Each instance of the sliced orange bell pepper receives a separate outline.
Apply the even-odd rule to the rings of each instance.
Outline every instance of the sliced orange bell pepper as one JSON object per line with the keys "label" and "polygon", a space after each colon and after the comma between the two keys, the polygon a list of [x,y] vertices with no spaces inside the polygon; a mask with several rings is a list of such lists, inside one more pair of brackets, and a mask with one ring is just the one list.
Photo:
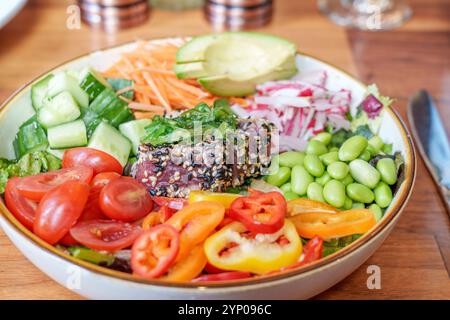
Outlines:
{"label": "sliced orange bell pepper", "polygon": [[221,203],[227,210],[231,205],[231,204],[236,198],[241,197],[243,195],[228,193],[220,193],[207,191],[195,190],[194,190],[189,193],[189,197],[188,200],[190,204],[201,201],[211,201]]}
{"label": "sliced orange bell pepper", "polygon": [[185,258],[194,247],[200,243],[204,242],[206,238],[210,235],[221,222],[224,217],[225,210],[224,206],[218,203],[209,201],[201,201],[190,204],[179,211],[169,218],[165,223],[174,226],[180,233],[180,249],[176,261],[179,261]]}
{"label": "sliced orange bell pepper", "polygon": [[150,213],[143,219],[142,223],[142,227],[145,231],[146,230],[152,227],[165,222],[171,215],[170,209],[168,207],[164,206],[165,207],[161,207],[158,211],[154,211]]}
{"label": "sliced orange bell pepper", "polygon": [[294,216],[301,213],[323,212],[330,213],[335,213],[339,211],[334,207],[325,203],[304,198],[299,198],[288,201],[287,206],[287,217]]}
{"label": "sliced orange bell pepper", "polygon": [[331,213],[327,212],[312,212],[300,213],[289,218],[294,224],[298,233],[302,237],[310,239],[317,235],[318,236],[325,240],[342,237],[355,234],[363,234],[373,227],[376,223],[374,215],[369,209],[352,209],[351,210],[335,212]]}
{"label": "sliced orange bell pepper", "polygon": [[205,266],[207,262],[206,256],[203,247],[203,242],[193,248],[185,258],[175,263],[168,271],[165,275],[159,278],[160,279],[170,281],[189,281],[197,277],[201,273]]}

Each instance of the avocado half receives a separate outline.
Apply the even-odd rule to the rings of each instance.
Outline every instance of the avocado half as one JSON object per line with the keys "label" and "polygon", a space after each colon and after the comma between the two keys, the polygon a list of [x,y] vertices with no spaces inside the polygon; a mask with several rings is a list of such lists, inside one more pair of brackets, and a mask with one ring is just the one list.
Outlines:
{"label": "avocado half", "polygon": [[296,74],[297,70],[295,62],[296,48],[295,44],[276,36],[254,32],[227,32],[196,37],[180,48],[177,53],[174,71],[179,79],[196,79],[207,91],[220,96],[243,96],[253,94],[257,85],[264,82],[289,78]]}

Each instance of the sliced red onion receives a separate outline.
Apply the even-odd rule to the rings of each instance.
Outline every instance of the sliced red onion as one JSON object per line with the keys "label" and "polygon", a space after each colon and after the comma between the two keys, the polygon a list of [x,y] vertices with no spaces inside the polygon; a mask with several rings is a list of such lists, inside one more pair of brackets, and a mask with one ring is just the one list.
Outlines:
{"label": "sliced red onion", "polygon": [[292,150],[297,150],[301,151],[306,149],[307,141],[299,138],[290,136],[280,135],[279,148],[280,152]]}
{"label": "sliced red onion", "polygon": [[321,86],[325,86],[328,76],[327,72],[324,70],[313,70],[305,73],[301,73],[295,76],[294,76],[293,80],[296,80],[301,81],[315,85]]}
{"label": "sliced red onion", "polygon": [[329,113],[331,114],[327,114],[327,120],[332,124],[335,129],[340,129],[342,128],[348,130],[350,127],[350,121],[349,121],[344,117],[340,115]]}
{"label": "sliced red onion", "polygon": [[372,119],[378,116],[383,106],[381,102],[374,96],[374,95],[370,94],[363,100],[362,105],[362,107],[364,111],[368,114],[368,117]]}
{"label": "sliced red onion", "polygon": [[266,104],[272,106],[281,106],[304,107],[308,107],[311,105],[310,102],[310,98],[308,97],[296,97],[280,96],[274,97],[276,96],[255,96],[254,99],[257,104]]}

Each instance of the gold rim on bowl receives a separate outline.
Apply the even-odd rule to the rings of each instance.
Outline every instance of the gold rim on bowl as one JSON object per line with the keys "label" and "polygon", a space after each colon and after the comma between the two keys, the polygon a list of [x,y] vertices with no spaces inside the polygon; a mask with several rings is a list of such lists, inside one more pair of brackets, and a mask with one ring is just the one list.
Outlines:
{"label": "gold rim on bowl", "polygon": [[[406,147],[405,176],[403,184],[390,207],[388,212],[376,226],[358,239],[336,252],[326,257],[297,269],[283,271],[273,275],[261,276],[255,278],[207,283],[175,282],[156,280],[142,279],[127,273],[105,268],[73,257],[57,249],[38,237],[19,222],[5,206],[3,198],[0,202],[0,212],[7,222],[29,240],[52,255],[72,263],[79,267],[104,276],[108,276],[122,280],[162,287],[193,289],[200,288],[204,290],[248,286],[262,284],[267,284],[303,274],[321,268],[349,255],[377,236],[398,216],[405,206],[412,192],[412,188],[416,175],[416,158],[414,146],[409,131],[397,111],[391,108],[385,109],[392,117],[400,130],[403,142]],[[11,95],[0,107],[0,117],[12,102],[20,96],[22,92],[35,82],[49,73],[53,72],[67,64],[86,57],[94,52],[89,52],[66,61],[33,79],[22,86]],[[299,54],[327,65],[365,87],[366,85],[342,69],[311,55],[298,51]],[[134,43],[135,40],[93,51],[97,52],[104,52]],[[168,38],[148,40],[163,40]]]}

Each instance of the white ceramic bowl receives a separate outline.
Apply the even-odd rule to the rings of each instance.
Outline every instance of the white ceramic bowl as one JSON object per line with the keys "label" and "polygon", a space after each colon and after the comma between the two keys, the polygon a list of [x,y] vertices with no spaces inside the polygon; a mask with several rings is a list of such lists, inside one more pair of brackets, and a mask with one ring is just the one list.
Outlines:
{"label": "white ceramic bowl", "polygon": [[[393,110],[387,110],[383,116],[380,135],[383,140],[393,144],[393,149],[402,153],[405,160],[405,179],[381,221],[371,230],[353,243],[336,253],[302,268],[281,273],[273,276],[249,280],[241,280],[225,283],[216,283],[206,286],[188,283],[184,284],[177,284],[137,279],[130,275],[100,267],[73,258],[60,252],[37,237],[20,224],[0,201],[0,224],[6,234],[20,251],[35,265],[54,280],[85,297],[96,299],[178,299],[182,300],[195,299],[305,299],[318,294],[342,280],[356,269],[375,252],[394,227],[411,193],[416,167],[414,150],[410,136],[404,124]],[[0,157],[13,157],[12,141],[19,126],[33,114],[30,97],[30,87],[38,78],[20,89],[4,103],[0,112]],[[341,70],[315,58],[299,53],[299,69],[304,72],[319,69],[328,71],[330,89],[348,88],[352,90],[353,98],[352,111],[362,99],[365,92],[365,85]],[[59,66],[49,72],[66,69],[81,68],[88,65],[100,70],[104,70],[120,57],[120,53],[134,48],[135,44],[131,43],[81,56]]]}

